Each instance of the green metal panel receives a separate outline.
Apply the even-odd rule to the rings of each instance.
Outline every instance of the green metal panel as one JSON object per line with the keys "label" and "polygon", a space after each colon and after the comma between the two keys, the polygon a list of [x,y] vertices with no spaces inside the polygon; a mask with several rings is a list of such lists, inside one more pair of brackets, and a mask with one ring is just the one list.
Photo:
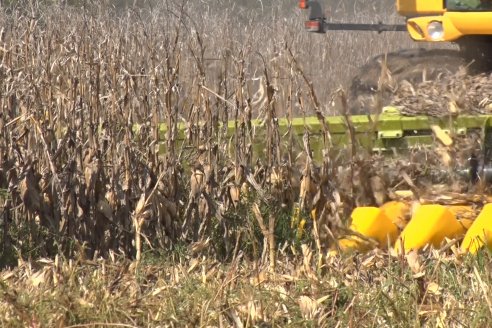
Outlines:
{"label": "green metal panel", "polygon": [[[485,128],[492,127],[492,115],[470,115],[452,116],[439,118],[424,116],[401,116],[395,107],[389,107],[379,115],[358,115],[349,117],[350,124],[345,116],[330,116],[325,118],[327,127],[330,134],[332,143],[334,148],[344,148],[349,145],[352,139],[349,134],[348,124],[353,125],[354,137],[357,144],[366,148],[370,147],[375,151],[384,151],[394,149],[406,149],[418,146],[432,145],[435,141],[431,126],[436,125],[448,133],[460,135],[465,135],[473,131],[481,131]],[[323,125],[317,117],[294,118],[290,123],[286,118],[278,119],[279,131],[281,135],[287,133],[290,125],[292,133],[297,136],[298,142],[302,146],[302,137],[307,130],[311,138],[311,143],[315,151],[323,148]],[[256,146],[264,144],[266,129],[264,122],[254,119],[251,123],[253,127]],[[198,127],[187,127],[183,122],[178,125],[177,137],[181,140],[189,139],[189,134],[198,132]],[[240,122],[229,121],[227,128],[227,138],[231,138],[235,132],[236,126],[240,126]],[[161,124],[159,128],[161,143],[165,140],[167,129],[166,124]],[[203,129],[205,125],[201,123],[199,127]],[[160,146],[160,151],[165,151],[164,147]],[[138,132],[138,125],[134,128]]]}

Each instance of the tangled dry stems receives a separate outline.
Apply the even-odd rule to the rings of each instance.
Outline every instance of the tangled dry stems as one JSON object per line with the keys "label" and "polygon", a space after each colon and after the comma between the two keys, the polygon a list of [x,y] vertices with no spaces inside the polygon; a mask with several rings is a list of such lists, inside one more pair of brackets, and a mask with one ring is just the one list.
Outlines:
{"label": "tangled dry stems", "polygon": [[[374,325],[393,325],[411,320],[456,323],[469,319],[471,313],[477,325],[491,317],[481,287],[490,284],[489,259],[463,266],[460,258],[444,259],[442,254],[424,259],[436,268],[428,279],[413,278],[406,265],[394,265],[397,260],[375,252],[363,257],[325,259],[322,255],[336,236],[337,229],[354,205],[379,204],[391,196],[391,186],[402,186],[400,172],[405,172],[416,186],[425,186],[432,167],[440,166],[442,157],[425,149],[409,159],[384,159],[351,149],[335,155],[329,145],[329,131],[325,125],[320,148],[312,149],[313,136],[280,135],[277,118],[316,114],[321,121],[329,112],[331,93],[345,76],[334,70],[349,66],[330,64],[346,57],[342,43],[354,54],[354,38],[334,38],[329,48],[299,30],[300,18],[290,12],[285,20],[264,20],[240,10],[240,25],[229,1],[223,1],[224,12],[206,7],[182,7],[181,3],[168,1],[158,8],[117,12],[99,5],[83,8],[34,6],[1,13],[0,83],[0,212],[3,231],[1,265],[17,267],[3,272],[0,284],[2,324],[23,326],[116,323],[129,326],[172,325],[266,323],[297,326],[303,322],[323,326],[347,325],[373,313],[375,296],[379,310],[372,318]],[[307,234],[300,241],[290,222],[297,203],[301,213],[316,213],[306,228]],[[254,131],[251,120],[258,116],[264,121],[264,135]],[[304,60],[315,49],[322,67]],[[147,263],[155,253],[173,251],[155,259],[165,263]],[[280,15],[282,5],[269,7],[268,15]],[[476,282],[472,291],[466,289],[465,277]],[[235,131],[231,136],[226,128],[229,120],[234,121]],[[374,50],[377,55],[391,38],[386,38]],[[127,259],[143,260],[144,266]],[[463,271],[449,276],[447,270]],[[228,260],[226,266],[216,260]],[[416,160],[425,155],[426,162]]]}
{"label": "tangled dry stems", "polygon": [[[16,256],[53,256],[60,253],[70,256],[83,249],[90,257],[105,256],[112,250],[127,256],[140,258],[143,248],[170,248],[177,243],[204,240],[212,230],[223,234],[225,256],[230,257],[240,239],[237,227],[239,217],[247,218],[253,202],[276,215],[290,213],[301,194],[306,212],[315,207],[328,216],[339,216],[341,197],[332,181],[335,164],[328,161],[321,165],[305,160],[302,150],[313,153],[308,143],[296,148],[293,133],[280,136],[276,118],[282,116],[292,117],[309,113],[312,106],[322,120],[326,93],[318,100],[316,84],[311,84],[296,49],[303,49],[307,36],[299,29],[296,15],[286,14],[287,20],[264,21],[264,16],[285,13],[283,6],[270,6],[261,15],[237,11],[225,0],[221,12],[205,3],[201,5],[169,1],[159,7],[133,8],[119,11],[98,4],[81,8],[36,3],[2,12],[1,56],[0,173],[0,186],[7,196],[2,198],[3,264],[13,264]],[[257,116],[265,122],[265,133],[260,142],[250,123]],[[231,119],[236,123],[234,135],[229,135],[226,126]],[[265,30],[272,30],[273,42],[266,39]],[[237,12],[241,14],[240,24],[233,24]],[[255,151],[259,148],[266,149],[259,157]],[[286,136],[291,142],[282,143]]]}

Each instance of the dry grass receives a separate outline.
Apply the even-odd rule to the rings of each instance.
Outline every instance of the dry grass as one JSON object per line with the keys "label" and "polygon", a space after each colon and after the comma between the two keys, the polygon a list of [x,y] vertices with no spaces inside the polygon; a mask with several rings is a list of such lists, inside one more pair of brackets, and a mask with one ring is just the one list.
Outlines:
{"label": "dry grass", "polygon": [[490,294],[491,272],[491,256],[485,253],[475,257],[458,257],[435,251],[405,258],[394,258],[384,253],[374,252],[364,255],[329,258],[322,268],[317,269],[312,252],[306,247],[303,255],[278,259],[276,273],[270,273],[265,265],[254,269],[255,264],[239,259],[226,265],[205,257],[183,258],[170,257],[158,258],[146,258],[141,267],[125,260],[88,261],[82,260],[65,261],[59,258],[20,264],[17,268],[0,274],[0,325],[10,327],[197,327],[249,327],[254,326],[289,327],[404,327],[427,326],[456,327],[486,327],[492,318]]}

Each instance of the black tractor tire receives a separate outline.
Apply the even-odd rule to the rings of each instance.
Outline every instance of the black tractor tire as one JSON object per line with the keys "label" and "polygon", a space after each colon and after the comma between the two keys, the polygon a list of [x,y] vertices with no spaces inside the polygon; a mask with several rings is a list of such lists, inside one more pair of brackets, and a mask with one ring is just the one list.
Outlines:
{"label": "black tractor tire", "polygon": [[[392,89],[400,82],[405,80],[414,85],[426,80],[433,80],[438,79],[445,74],[453,74],[462,69],[469,69],[468,63],[460,51],[449,49],[409,49],[377,56],[361,67],[359,71],[352,80],[349,88],[348,97],[350,111],[352,115],[376,113],[380,111],[382,107],[390,105],[392,93]],[[388,74],[379,82],[382,76],[382,71],[385,64]]]}

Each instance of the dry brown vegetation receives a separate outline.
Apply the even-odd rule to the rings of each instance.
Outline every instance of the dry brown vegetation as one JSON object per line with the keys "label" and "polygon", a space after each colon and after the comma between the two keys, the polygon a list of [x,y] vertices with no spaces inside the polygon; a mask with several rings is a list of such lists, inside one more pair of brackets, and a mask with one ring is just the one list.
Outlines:
{"label": "dry brown vegetation", "polygon": [[[331,67],[342,67],[342,51],[322,37],[310,36],[299,28],[302,19],[294,9],[278,3],[253,8],[226,1],[216,4],[168,1],[154,8],[150,3],[120,11],[103,5],[91,5],[80,8],[67,6],[44,6],[34,2],[2,13],[1,90],[0,188],[6,192],[2,199],[4,264],[15,250],[24,256],[70,255],[83,248],[92,256],[107,255],[108,250],[139,257],[142,243],[151,248],[169,248],[178,241],[197,241],[210,235],[212,230],[223,237],[224,257],[230,257],[240,238],[238,226],[249,219],[252,198],[264,212],[268,209],[275,217],[289,213],[299,197],[299,177],[305,175],[302,198],[316,196],[316,205],[310,198],[302,203],[307,211],[318,205],[330,212],[338,211],[325,200],[341,203],[340,196],[333,196],[334,187],[327,184],[335,167],[330,161],[297,168],[296,163],[303,150],[311,151],[307,140],[296,147],[283,139],[293,140],[292,132],[285,136],[279,135],[276,118],[280,116],[294,117],[316,112],[320,118],[329,111],[329,92],[337,79],[323,77],[338,74]],[[251,127],[251,119],[257,117],[264,119],[266,142],[259,141],[266,150],[259,160],[252,150],[259,139]],[[236,122],[236,131],[232,137],[223,127],[231,120]],[[166,131],[158,129],[161,122],[168,126]],[[178,132],[178,124],[184,124],[184,133]],[[364,61],[365,52],[354,60]],[[348,43],[344,48],[354,51]]]}
{"label": "dry brown vegetation", "polygon": [[[344,93],[335,89],[347,82],[355,68],[372,56],[402,45],[401,36],[345,33],[323,36],[307,35],[301,28],[303,18],[289,2],[238,2],[224,1],[165,1],[157,6],[144,2],[138,7],[116,9],[101,5],[80,7],[29,4],[0,12],[0,221],[2,225],[0,266],[12,268],[2,274],[0,282],[2,325],[61,326],[73,324],[123,322],[135,326],[166,324],[171,326],[265,324],[278,325],[348,325],[367,316],[375,292],[384,306],[373,318],[375,325],[421,319],[416,304],[425,304],[426,296],[413,294],[401,304],[394,304],[399,292],[412,288],[424,288],[397,259],[376,254],[376,259],[363,258],[377,267],[389,292],[376,291],[370,271],[358,272],[361,258],[353,257],[346,262],[328,263],[323,256],[348,212],[355,204],[375,204],[388,195],[379,193],[385,183],[374,169],[381,160],[350,149],[339,159],[331,157],[329,130],[323,128],[317,159],[313,159],[309,135],[280,134],[277,118],[315,115],[320,119],[333,112],[332,98],[344,105]],[[450,315],[451,320],[466,320],[465,302],[472,302],[478,325],[490,315],[481,295],[457,288],[456,302],[446,303],[438,293],[440,306],[449,306],[453,311],[432,313]],[[378,20],[378,14],[392,22],[391,6],[354,1],[355,20]],[[296,203],[304,213],[315,213],[302,236],[290,225]],[[465,270],[478,270],[474,279],[486,276],[485,285],[491,282],[484,269],[491,261],[487,256],[480,262],[467,262]],[[344,19],[351,10],[344,1],[333,7],[337,18]],[[251,127],[254,117],[264,120],[261,134]],[[446,287],[444,268],[442,281],[426,280]],[[226,127],[230,120],[236,125],[233,134]],[[398,269],[408,273],[401,283]],[[274,294],[276,302],[266,302]]]}
{"label": "dry brown vegetation", "polygon": [[492,316],[490,262],[490,254],[481,254],[477,257],[460,257],[446,255],[446,251],[435,251],[420,255],[413,254],[406,258],[394,258],[378,251],[350,256],[329,258],[322,268],[317,268],[314,254],[305,246],[301,255],[292,261],[292,257],[280,257],[275,274],[263,268],[252,270],[254,264],[240,257],[227,265],[208,258],[187,258],[171,256],[143,262],[141,266],[124,259],[89,261],[81,259],[67,261],[58,257],[53,260],[45,259],[29,263],[22,262],[14,269],[0,273],[0,325],[9,327],[277,327],[487,327]]}

